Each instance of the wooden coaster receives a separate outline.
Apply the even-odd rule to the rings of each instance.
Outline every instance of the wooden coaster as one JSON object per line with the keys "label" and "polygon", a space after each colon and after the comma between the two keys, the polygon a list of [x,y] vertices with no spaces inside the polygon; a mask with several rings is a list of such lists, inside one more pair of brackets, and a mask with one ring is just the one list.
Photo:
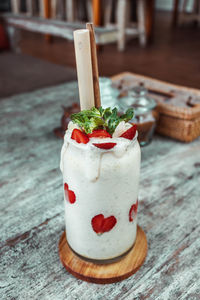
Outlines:
{"label": "wooden coaster", "polygon": [[71,274],[80,279],[85,281],[102,284],[110,283],[114,283],[120,281],[129,277],[135,273],[142,265],[146,257],[148,248],[146,236],[143,230],[138,226],[137,229],[137,234],[136,241],[134,246],[126,255],[122,257],[119,261],[108,264],[99,264],[87,261],[81,258],[72,251],[67,242],[65,232],[62,233],[59,243],[59,253],[60,259],[63,265]]}

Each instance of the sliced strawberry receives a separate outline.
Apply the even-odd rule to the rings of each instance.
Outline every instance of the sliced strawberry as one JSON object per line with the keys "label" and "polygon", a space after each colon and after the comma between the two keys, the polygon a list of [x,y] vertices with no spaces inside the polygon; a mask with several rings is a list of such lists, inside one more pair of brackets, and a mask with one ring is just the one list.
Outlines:
{"label": "sliced strawberry", "polygon": [[85,133],[78,129],[74,129],[72,133],[71,138],[72,139],[76,140],[77,143],[82,143],[87,144],[89,142],[89,138],[88,137]]}
{"label": "sliced strawberry", "polygon": [[131,206],[130,210],[129,211],[129,220],[131,223],[134,219],[135,216],[136,218],[138,206],[138,200],[137,198],[137,202]]}
{"label": "sliced strawberry", "polygon": [[67,183],[64,183],[64,187],[65,197],[66,201],[68,198],[68,187]]}
{"label": "sliced strawberry", "polygon": [[64,183],[65,196],[66,200],[67,198],[71,204],[75,203],[76,199],[76,197],[75,193],[71,190],[69,190],[68,185],[67,183]]}
{"label": "sliced strawberry", "polygon": [[92,218],[92,221],[91,221],[93,229],[96,233],[102,233],[102,226],[104,218],[103,214],[99,214]]}
{"label": "sliced strawberry", "polygon": [[110,231],[115,225],[117,222],[116,218],[114,216],[110,216],[106,218],[105,219],[103,214],[99,214],[92,218],[92,221],[91,221],[93,229],[97,234],[102,234],[102,233]]}
{"label": "sliced strawberry", "polygon": [[103,232],[107,232],[111,230],[115,225],[117,222],[116,218],[114,216],[110,216],[110,217],[105,218],[103,223],[102,230]]}
{"label": "sliced strawberry", "polygon": [[75,203],[76,199],[75,193],[71,190],[68,190],[68,197],[69,201],[71,204]]}
{"label": "sliced strawberry", "polygon": [[124,132],[120,137],[121,137],[132,140],[134,137],[136,133],[137,127],[135,123],[134,125]]}
{"label": "sliced strawberry", "polygon": [[94,130],[92,133],[88,134],[88,137],[91,138],[96,138],[94,137],[101,138],[109,138],[113,137],[105,130],[102,130],[100,129],[98,130]]}
{"label": "sliced strawberry", "polygon": [[68,190],[68,184],[66,183],[64,183],[64,190]]}
{"label": "sliced strawberry", "polygon": [[101,149],[111,149],[116,146],[116,143],[93,143],[94,146]]}

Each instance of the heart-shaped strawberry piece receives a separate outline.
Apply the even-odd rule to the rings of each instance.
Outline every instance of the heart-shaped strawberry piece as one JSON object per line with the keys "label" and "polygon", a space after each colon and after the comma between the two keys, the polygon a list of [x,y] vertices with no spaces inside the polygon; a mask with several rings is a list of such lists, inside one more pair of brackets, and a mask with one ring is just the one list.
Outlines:
{"label": "heart-shaped strawberry piece", "polygon": [[110,216],[106,218],[105,218],[103,214],[99,214],[92,218],[92,219],[91,223],[94,231],[98,234],[102,234],[102,233],[110,231],[115,225],[117,222],[116,218],[114,216]]}
{"label": "heart-shaped strawberry piece", "polygon": [[130,210],[129,211],[129,221],[132,222],[136,216],[137,214],[138,204],[138,200],[137,198],[137,202],[131,206]]}
{"label": "heart-shaped strawberry piece", "polygon": [[76,197],[75,193],[71,190],[69,190],[68,185],[69,184],[65,183],[64,184],[65,198],[68,199],[71,204],[75,203],[76,199]]}

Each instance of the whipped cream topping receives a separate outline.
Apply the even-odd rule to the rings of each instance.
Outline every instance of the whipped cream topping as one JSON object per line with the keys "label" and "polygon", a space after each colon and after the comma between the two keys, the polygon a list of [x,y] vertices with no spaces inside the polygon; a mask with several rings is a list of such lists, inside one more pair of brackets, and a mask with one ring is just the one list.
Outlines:
{"label": "whipped cream topping", "polygon": [[[69,144],[73,147],[77,147],[82,153],[82,157],[88,167],[85,169],[87,170],[86,175],[89,180],[93,181],[97,180],[100,174],[100,166],[103,153],[110,153],[108,152],[114,153],[115,157],[119,157],[123,156],[126,151],[127,151],[128,147],[132,147],[135,142],[137,141],[137,137],[138,133],[137,132],[133,140],[126,139],[122,137],[116,137],[119,133],[120,135],[132,126],[131,124],[127,123],[130,126],[124,126],[124,124],[118,128],[116,128],[117,132],[116,131],[115,137],[110,138],[91,138],[87,144],[79,143],[72,139],[71,138],[72,131],[76,128],[79,129],[77,125],[70,122],[67,130],[64,137],[64,143],[62,147],[61,153],[60,168],[61,172],[63,172],[63,167],[64,157],[67,150]],[[112,149],[100,149],[92,144],[105,143],[112,143],[117,143]],[[123,132],[122,130],[123,127]]]}

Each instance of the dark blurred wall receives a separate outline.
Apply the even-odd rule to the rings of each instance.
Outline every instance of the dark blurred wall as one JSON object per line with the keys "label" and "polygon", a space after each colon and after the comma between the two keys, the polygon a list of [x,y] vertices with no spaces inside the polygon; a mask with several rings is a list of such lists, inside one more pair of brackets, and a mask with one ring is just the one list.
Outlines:
{"label": "dark blurred wall", "polygon": [[10,1],[8,0],[0,0],[0,11],[3,11],[1,12],[5,11],[9,11],[10,9]]}
{"label": "dark blurred wall", "polygon": [[[11,7],[10,0],[0,0],[0,12],[4,12],[12,10],[11,9]],[[21,2],[21,10],[24,11],[25,11],[26,3],[26,2],[27,1],[23,0]],[[34,0],[36,1],[38,0]]]}

